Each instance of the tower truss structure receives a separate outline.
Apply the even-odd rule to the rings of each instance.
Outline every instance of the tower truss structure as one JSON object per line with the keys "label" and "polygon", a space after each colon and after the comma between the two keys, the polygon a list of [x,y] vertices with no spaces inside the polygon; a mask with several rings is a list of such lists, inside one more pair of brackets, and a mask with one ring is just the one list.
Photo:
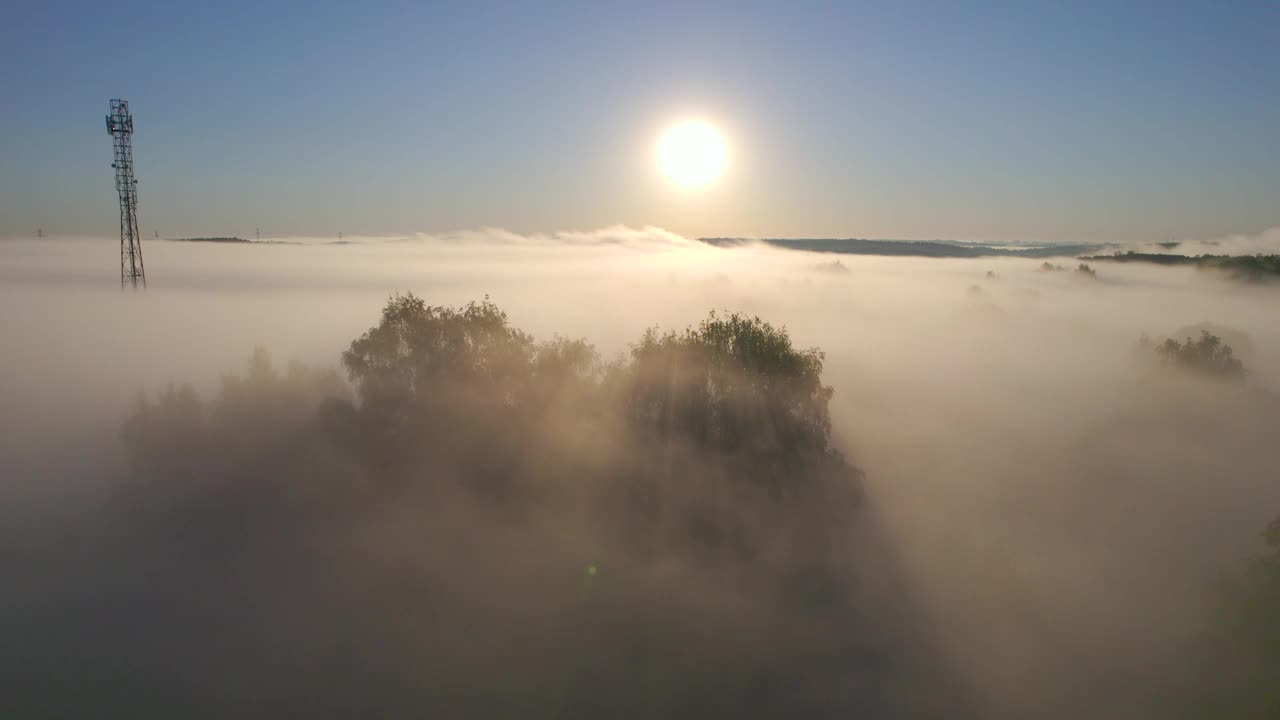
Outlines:
{"label": "tower truss structure", "polygon": [[133,131],[133,120],[127,101],[122,99],[112,99],[110,103],[111,112],[106,117],[107,130],[113,139],[115,184],[119,195],[120,217],[121,285],[136,288],[140,285],[146,287],[145,273],[138,222],[137,181],[134,176],[131,138]]}

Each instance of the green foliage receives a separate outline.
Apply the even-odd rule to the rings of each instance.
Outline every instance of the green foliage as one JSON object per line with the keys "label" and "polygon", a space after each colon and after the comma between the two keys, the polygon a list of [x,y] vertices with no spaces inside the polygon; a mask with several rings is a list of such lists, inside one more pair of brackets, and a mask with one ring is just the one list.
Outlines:
{"label": "green foliage", "polygon": [[352,343],[342,360],[361,400],[360,411],[410,425],[447,419],[456,431],[468,422],[497,422],[491,411],[500,409],[506,423],[545,423],[554,403],[558,421],[568,414],[604,416],[600,430],[624,421],[647,438],[668,437],[722,453],[826,454],[830,429],[828,404],[833,390],[821,383],[822,352],[794,348],[787,332],[757,318],[713,313],[698,326],[678,333],[649,330],[632,348],[628,360],[605,367],[593,347],[584,341],[557,337],[541,344],[510,325],[507,316],[488,300],[458,308],[434,307],[411,295],[393,297],[384,310],[380,323]]}
{"label": "green foliage", "polygon": [[[354,399],[334,373],[294,365],[282,374],[261,349],[255,351],[244,374],[224,376],[220,391],[205,403],[188,387],[167,389],[153,403],[144,397],[125,425],[125,440],[141,476],[169,475],[184,467],[199,477],[255,474],[250,466],[267,462],[294,463],[282,457],[303,449],[326,468],[311,471],[314,483],[337,467],[361,468],[358,482],[406,488],[451,484],[490,499],[518,503],[532,496],[591,490],[643,527],[681,534],[716,528],[703,536],[712,546],[735,534],[738,548],[750,545],[739,520],[745,503],[764,508],[782,498],[834,496],[856,503],[859,475],[830,446],[832,388],[822,383],[823,355],[818,349],[796,349],[787,331],[751,316],[712,313],[698,325],[679,332],[650,329],[617,361],[605,364],[587,341],[557,336],[540,343],[511,325],[507,315],[487,299],[458,307],[432,306],[411,294],[390,298],[377,324],[351,343],[340,359],[355,390]],[[675,523],[654,508],[686,506],[691,514]],[[734,506],[710,509],[721,490],[733,488]]]}
{"label": "green foliage", "polygon": [[1243,379],[1244,375],[1243,363],[1235,357],[1231,347],[1223,343],[1221,338],[1205,330],[1197,341],[1189,338],[1182,342],[1169,338],[1155,347],[1155,351],[1165,365],[1226,379],[1237,380]]}
{"label": "green foliage", "polygon": [[409,408],[460,400],[497,406],[512,404],[527,376],[534,351],[532,339],[509,325],[507,315],[487,299],[458,308],[429,306],[412,294],[393,297],[382,312],[381,322],[352,343],[341,359],[364,405],[382,411],[403,413]]}
{"label": "green foliage", "polygon": [[1206,254],[1195,256],[1160,253],[1139,253],[1132,251],[1117,251],[1111,255],[1098,255],[1083,257],[1084,261],[1139,262],[1166,265],[1190,265],[1202,269],[1220,271],[1237,280],[1257,281],[1280,276],[1280,255],[1245,255],[1235,256]]}
{"label": "green foliage", "polygon": [[1258,280],[1269,277],[1274,278],[1280,275],[1280,255],[1215,256],[1211,255],[1203,255],[1198,258],[1199,267],[1223,271],[1234,278],[1246,280]]}
{"label": "green foliage", "polygon": [[[766,670],[780,678],[771,692],[778,707],[806,707],[803,689],[821,672],[825,683],[844,682],[852,658],[865,657],[876,633],[851,632],[850,588],[861,504],[860,473],[831,448],[830,387],[822,383],[823,354],[794,346],[787,331],[752,316],[712,313],[698,325],[679,332],[647,331],[622,357],[606,364],[586,340],[560,337],[537,343],[488,300],[459,307],[432,306],[411,294],[390,298],[376,325],[353,341],[341,358],[351,389],[333,373],[296,366],[280,373],[261,350],[205,402],[186,386],[142,401],[124,426],[140,506],[154,509],[136,524],[182,548],[181,570],[194,582],[229,567],[237,587],[268,588],[306,598],[306,616],[317,620],[300,639],[346,650],[352,637],[404,638],[387,664],[446,687],[473,687],[484,704],[507,702],[525,714],[563,696],[581,706],[572,716],[616,715],[591,704],[604,697],[654,703],[642,716],[671,716],[674,704],[696,709],[705,697],[732,708]],[[495,670],[495,656],[474,651],[478,644],[524,653],[537,661],[519,672]],[[690,686],[687,668],[672,666],[673,657],[704,669],[706,680]],[[602,671],[616,684],[598,689],[580,679]],[[410,684],[414,701],[446,696]],[[595,568],[589,594],[581,591],[584,567]],[[717,638],[745,638],[745,645],[727,650]],[[422,716],[461,717],[469,713],[423,712]]]}
{"label": "green foliage", "polygon": [[824,356],[816,349],[796,350],[787,332],[757,318],[749,318],[735,313],[722,318],[713,313],[696,328],[662,334],[651,328],[632,349],[630,414],[634,419],[668,432],[684,435],[723,452],[742,449],[826,452],[830,426],[828,405],[833,390],[820,382]]}

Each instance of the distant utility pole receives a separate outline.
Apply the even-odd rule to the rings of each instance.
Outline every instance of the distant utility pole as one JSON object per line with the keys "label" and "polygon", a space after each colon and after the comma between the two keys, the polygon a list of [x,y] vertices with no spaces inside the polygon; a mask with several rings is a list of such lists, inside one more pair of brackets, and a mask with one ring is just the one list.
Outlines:
{"label": "distant utility pole", "polygon": [[153,230],[154,235],[155,239],[159,240],[158,239],[158,230]]}
{"label": "distant utility pole", "polygon": [[343,234],[341,231],[338,234],[338,238],[340,242],[343,238]]}
{"label": "distant utility pole", "polygon": [[260,241],[260,228],[255,227],[255,239],[256,241]]}
{"label": "distant utility pole", "polygon": [[120,211],[121,275],[122,288],[128,284],[136,289],[141,282],[142,288],[146,287],[145,271],[143,261],[137,215],[137,181],[134,177],[131,138],[133,131],[133,119],[129,110],[128,102],[122,99],[112,99],[110,103],[111,113],[106,116],[107,131],[113,137],[115,181],[119,197]]}
{"label": "distant utility pole", "polygon": [[42,239],[43,237],[43,230],[42,228],[38,228],[36,232],[37,238]]}

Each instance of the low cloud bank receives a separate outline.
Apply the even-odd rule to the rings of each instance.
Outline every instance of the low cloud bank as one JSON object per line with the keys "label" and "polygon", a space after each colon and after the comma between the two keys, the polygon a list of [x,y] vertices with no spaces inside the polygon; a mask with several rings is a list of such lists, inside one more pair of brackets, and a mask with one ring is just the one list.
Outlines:
{"label": "low cloud bank", "polygon": [[[8,242],[0,272],[5,373],[0,374],[5,568],[20,589],[5,598],[5,698],[21,698],[30,715],[88,696],[60,691],[90,677],[104,707],[135,707],[149,693],[174,713],[207,688],[225,688],[230,708],[246,697],[319,713],[361,710],[375,696],[391,714],[475,704],[477,686],[509,689],[488,714],[552,715],[556,696],[597,710],[654,682],[658,710],[709,716],[753,707],[721,703],[727,697],[809,711],[859,708],[867,716],[1171,717],[1203,675],[1208,643],[1219,668],[1245,673],[1246,651],[1210,640],[1221,616],[1219,585],[1262,549],[1259,533],[1280,510],[1273,462],[1274,428],[1280,425],[1280,330],[1274,322],[1275,287],[1234,284],[1187,268],[1106,264],[1091,283],[1023,259],[841,258],[842,273],[820,268],[831,257],[764,247],[714,248],[651,228],[527,237],[494,231],[337,245],[249,247],[146,242],[149,290],[120,292],[113,241]],[[364,486],[372,467],[346,461],[313,423],[340,422],[308,388],[328,387],[326,397],[358,397],[338,359],[372,325],[391,294],[409,290],[434,306],[460,306],[487,296],[536,341],[586,337],[603,365],[627,354],[649,327],[682,330],[717,310],[739,311],[785,328],[795,347],[823,350],[822,384],[832,387],[830,443],[863,472],[861,510],[822,546],[840,550],[822,565],[847,590],[839,613],[813,597],[779,615],[776,582],[809,550],[779,542],[771,571],[725,579],[683,551],[656,552],[587,617],[579,594],[590,564],[606,583],[620,552],[589,508],[598,498],[574,492],[519,522],[452,484],[484,473],[437,460],[456,456],[504,475],[513,458],[538,457],[544,470],[565,467],[515,446],[502,453],[440,447],[398,471],[437,478],[434,491],[406,502],[320,502],[311,489]],[[140,467],[121,433],[142,389],[152,394],[189,382],[202,408],[245,408],[229,388],[250,388],[248,398],[287,397],[280,409],[212,419],[197,447],[163,443],[164,473]],[[1247,337],[1243,382],[1224,382],[1161,368],[1137,343],[1204,326]],[[640,460],[603,450],[607,424],[565,430],[576,411],[542,427],[546,447],[607,477],[636,470]],[[272,392],[255,393],[243,361],[257,345],[272,352]],[[172,496],[126,493],[146,479]],[[347,432],[367,448],[390,435]],[[200,666],[203,691],[179,667]],[[671,635],[635,638],[638,628],[662,628]],[[691,489],[707,472],[676,473]],[[910,707],[914,695],[943,705]],[[231,495],[192,490],[230,486]],[[734,691],[709,693],[719,680]]]}

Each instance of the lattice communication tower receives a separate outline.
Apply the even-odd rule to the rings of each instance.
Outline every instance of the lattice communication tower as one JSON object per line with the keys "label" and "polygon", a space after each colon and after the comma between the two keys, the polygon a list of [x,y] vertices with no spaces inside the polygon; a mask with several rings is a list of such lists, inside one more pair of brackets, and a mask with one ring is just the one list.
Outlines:
{"label": "lattice communication tower", "polygon": [[131,138],[133,131],[133,121],[127,101],[113,98],[110,102],[111,113],[106,116],[106,127],[113,140],[115,181],[120,203],[120,241],[121,259],[120,263],[122,287],[129,285],[136,288],[140,285],[146,287],[145,271],[138,227],[137,198],[137,181],[134,177]]}

